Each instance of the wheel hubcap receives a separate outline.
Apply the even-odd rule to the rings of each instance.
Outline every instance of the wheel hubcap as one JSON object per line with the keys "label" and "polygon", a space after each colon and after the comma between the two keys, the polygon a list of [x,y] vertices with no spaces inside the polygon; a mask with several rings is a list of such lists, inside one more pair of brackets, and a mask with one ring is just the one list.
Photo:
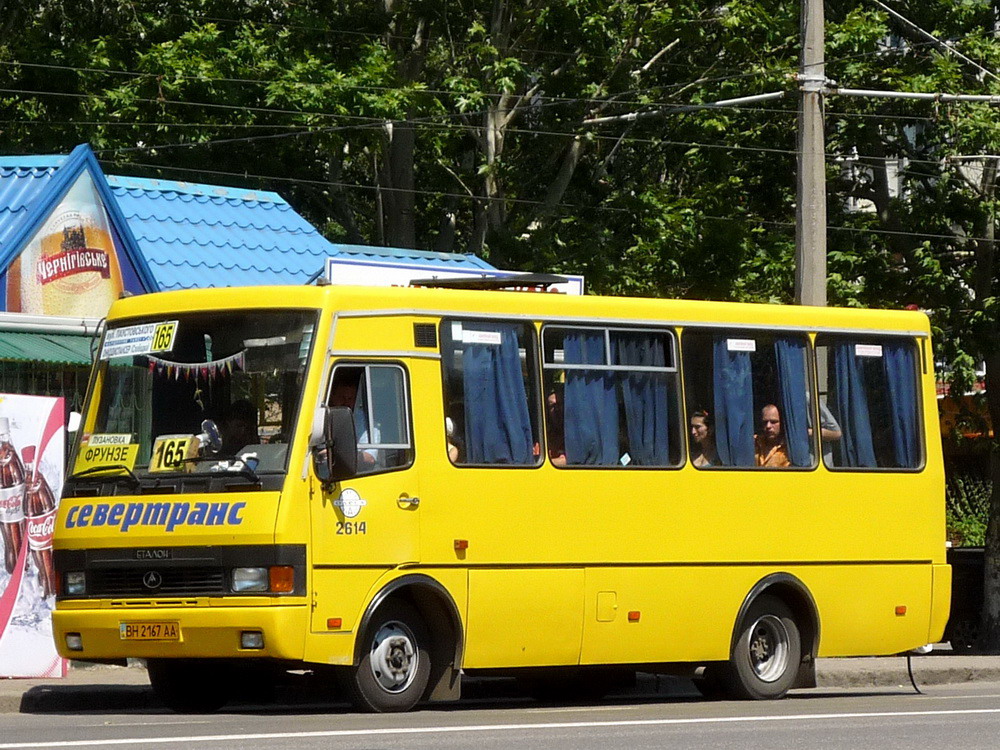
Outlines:
{"label": "wheel hubcap", "polygon": [[789,636],[786,628],[781,619],[773,615],[764,615],[755,622],[749,632],[748,652],[751,667],[758,678],[766,682],[773,682],[781,678],[787,669],[789,657]]}
{"label": "wheel hubcap", "polygon": [[373,674],[378,684],[386,691],[392,693],[399,693],[405,690],[412,682],[417,672],[418,656],[415,646],[416,640],[412,632],[403,622],[393,621],[381,625],[372,642],[370,663]]}

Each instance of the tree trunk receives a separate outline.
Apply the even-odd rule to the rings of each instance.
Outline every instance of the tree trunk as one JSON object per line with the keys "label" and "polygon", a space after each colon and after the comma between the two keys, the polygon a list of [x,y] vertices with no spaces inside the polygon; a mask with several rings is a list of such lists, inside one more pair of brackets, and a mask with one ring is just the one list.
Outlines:
{"label": "tree trunk", "polygon": [[328,162],[328,179],[330,183],[330,197],[332,204],[332,215],[344,230],[347,236],[347,241],[352,244],[365,244],[364,238],[356,223],[353,209],[341,185],[343,178],[343,158],[346,153],[347,147],[345,143],[340,149],[334,150]]}
{"label": "tree trunk", "polygon": [[[416,130],[409,122],[386,122],[383,133],[383,164],[379,174],[383,211],[384,243],[395,247],[416,248],[416,201],[414,168],[415,164]],[[400,34],[399,21],[405,11],[395,0],[385,0],[384,6],[387,13],[394,14],[388,26],[385,44],[401,56],[398,70],[400,82],[405,86],[417,80],[422,72],[426,57],[426,19],[418,17],[411,35],[403,43],[398,40]],[[405,114],[408,119],[414,115],[411,109]]]}
{"label": "tree trunk", "polygon": [[[993,432],[993,445],[990,454],[990,475],[992,486],[989,515],[985,544],[984,569],[984,600],[978,649],[986,653],[1000,653],[1000,453],[997,448],[1000,431],[1000,350],[996,342],[1000,328],[995,321],[988,340],[992,350],[985,357],[985,380],[987,405]],[[995,221],[993,201],[996,187],[997,165],[995,160],[989,160],[985,165],[979,189],[980,195],[989,207],[988,215],[975,251],[976,267],[974,277],[976,304],[980,308],[994,294],[995,284],[992,273],[995,266]]]}
{"label": "tree trunk", "polygon": [[383,196],[385,237],[386,244],[393,247],[416,248],[414,159],[415,133],[412,126],[399,122],[386,124],[385,133],[385,157],[379,183],[385,188]]}

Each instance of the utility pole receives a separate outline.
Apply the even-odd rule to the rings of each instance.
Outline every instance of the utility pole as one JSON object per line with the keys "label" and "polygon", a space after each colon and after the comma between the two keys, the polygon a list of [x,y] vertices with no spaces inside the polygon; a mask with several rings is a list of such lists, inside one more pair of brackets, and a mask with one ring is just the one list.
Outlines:
{"label": "utility pole", "polygon": [[823,0],[801,0],[801,28],[802,50],[799,74],[800,96],[797,143],[798,156],[796,218],[795,296],[797,304],[826,306],[826,208],[825,149],[823,123],[823,94],[825,86],[824,43],[824,15]]}

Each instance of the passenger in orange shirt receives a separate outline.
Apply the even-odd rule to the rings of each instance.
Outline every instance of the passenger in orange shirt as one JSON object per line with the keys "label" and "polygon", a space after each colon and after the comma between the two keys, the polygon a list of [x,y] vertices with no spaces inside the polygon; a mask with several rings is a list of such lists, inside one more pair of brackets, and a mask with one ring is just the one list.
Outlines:
{"label": "passenger in orange shirt", "polygon": [[770,404],[761,409],[761,429],[759,434],[755,435],[755,449],[756,465],[764,467],[787,467],[791,465],[781,425],[780,413],[776,405]]}

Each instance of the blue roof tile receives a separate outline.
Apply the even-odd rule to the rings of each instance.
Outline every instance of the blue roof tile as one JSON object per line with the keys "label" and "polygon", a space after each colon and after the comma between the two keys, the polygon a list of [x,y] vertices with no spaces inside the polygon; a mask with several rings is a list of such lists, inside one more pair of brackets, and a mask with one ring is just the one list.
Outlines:
{"label": "blue roof tile", "polygon": [[380,261],[489,270],[493,267],[474,256],[331,243],[275,193],[242,190],[205,185],[109,176],[108,180],[154,277],[162,289],[302,283],[322,269],[326,257],[360,258]]}
{"label": "blue roof tile", "polygon": [[30,206],[45,190],[55,172],[55,168],[41,168],[10,166],[5,166],[0,161],[0,253],[4,250],[6,243],[12,237],[27,214]]}

